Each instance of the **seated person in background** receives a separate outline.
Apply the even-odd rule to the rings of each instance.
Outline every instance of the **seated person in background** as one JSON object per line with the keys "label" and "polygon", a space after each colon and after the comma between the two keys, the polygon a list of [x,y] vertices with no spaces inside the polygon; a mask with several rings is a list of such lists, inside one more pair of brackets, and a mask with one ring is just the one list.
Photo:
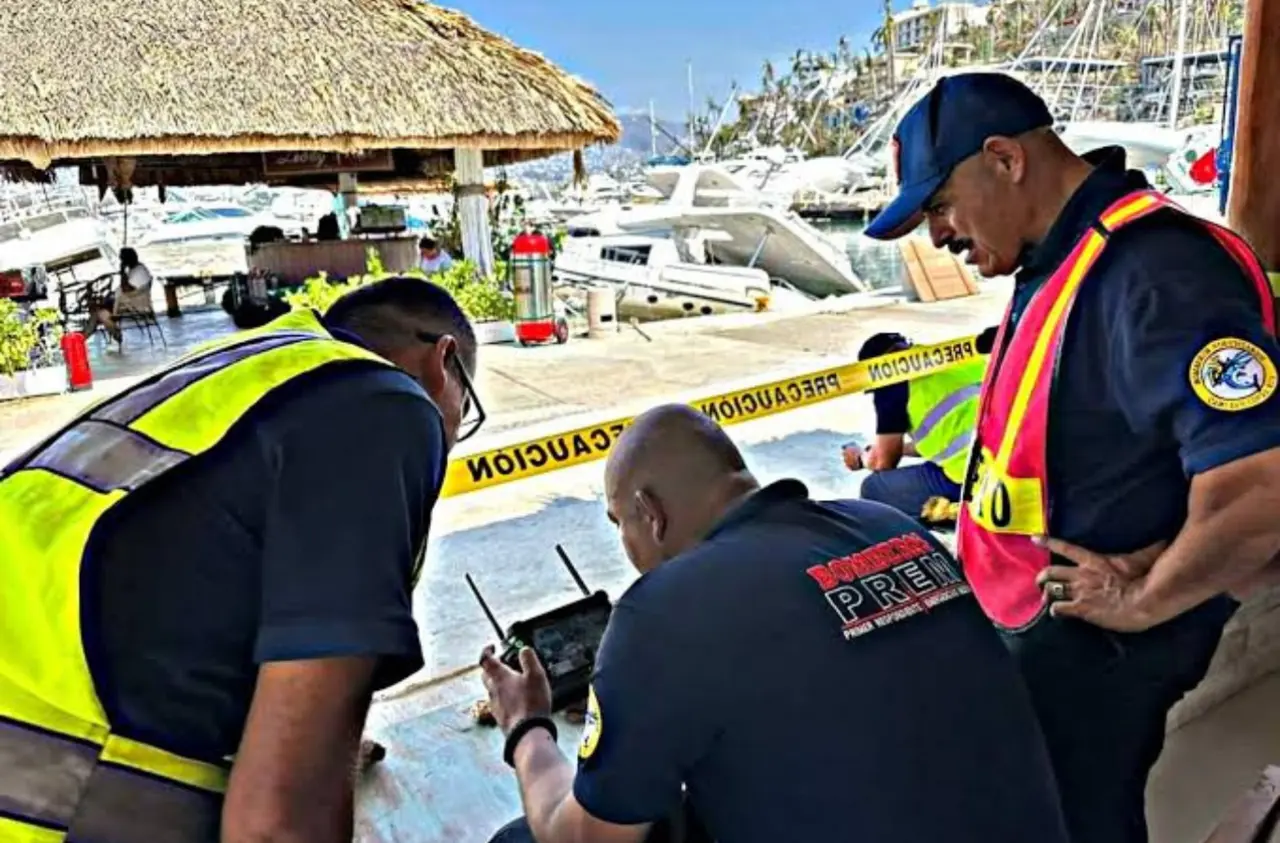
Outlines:
{"label": "seated person in background", "polygon": [[317,241],[336,241],[341,239],[341,232],[337,216],[336,214],[331,212],[320,217],[317,223],[317,228],[315,237]]}
{"label": "seated person in background", "polygon": [[432,237],[422,237],[419,242],[420,257],[419,268],[428,275],[447,270],[452,266],[453,260],[447,252],[440,248],[438,243]]}
{"label": "seated person in background", "polygon": [[[862,482],[860,498],[889,505],[914,518],[919,518],[926,501],[937,496],[952,502],[959,501],[977,417],[981,386],[986,367],[985,356],[917,379],[872,390],[876,416],[876,440],[864,450],[850,444],[843,449],[844,464],[851,470],[867,469],[874,472]],[[867,340],[859,351],[858,360],[866,361],[911,348],[912,342],[898,333],[878,333]],[[976,343],[981,354],[988,354],[994,341],[995,329],[987,329]],[[922,458],[922,464],[898,467],[903,456]]]}
{"label": "seated person in background", "polygon": [[152,309],[151,299],[153,279],[149,270],[141,263],[135,249],[128,247],[119,250],[120,270],[118,289],[111,294],[91,304],[89,318],[83,333],[89,338],[100,324],[117,343],[122,342],[122,335],[116,316],[131,312],[146,312]]}
{"label": "seated person in background", "polygon": [[285,233],[280,227],[262,225],[254,228],[248,237],[248,249],[251,256],[263,245],[287,240]]}
{"label": "seated person in background", "polygon": [[861,501],[814,501],[795,479],[761,488],[725,431],[691,407],[671,405],[648,411],[623,433],[608,459],[605,484],[609,514],[640,577],[619,600],[598,655],[576,774],[546,724],[551,689],[534,652],[521,651],[522,673],[508,669],[487,647],[481,661],[490,706],[507,740],[527,817],[500,830],[494,841],[637,843],[680,806],[685,788],[691,810],[717,843],[830,843],[859,839],[879,843],[1066,843],[1063,821],[1040,732],[1016,667],[944,548],[916,523],[890,508]]}

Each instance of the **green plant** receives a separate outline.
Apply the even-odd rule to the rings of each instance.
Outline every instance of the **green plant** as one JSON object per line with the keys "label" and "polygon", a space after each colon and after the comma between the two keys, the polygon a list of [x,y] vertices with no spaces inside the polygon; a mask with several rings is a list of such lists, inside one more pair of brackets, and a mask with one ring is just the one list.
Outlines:
{"label": "green plant", "polygon": [[366,249],[366,274],[373,276],[382,276],[387,273],[380,254],[375,247],[371,246]]}
{"label": "green plant", "polygon": [[[514,302],[502,288],[502,281],[505,277],[505,265],[499,263],[493,278],[483,277],[472,261],[462,260],[455,263],[448,269],[428,277],[417,269],[402,274],[422,278],[441,287],[451,295],[472,321],[511,320],[514,316]],[[384,270],[350,278],[340,282],[332,282],[323,274],[307,279],[299,290],[285,295],[285,299],[293,309],[311,308],[323,313],[341,296],[357,287],[391,276]],[[371,256],[368,269],[374,269],[375,260]]]}
{"label": "green plant", "polygon": [[314,309],[322,313],[345,293],[355,288],[358,284],[348,282],[334,282],[329,280],[326,273],[322,272],[317,276],[307,278],[301,288],[284,295],[285,301],[294,309]]}
{"label": "green plant", "polygon": [[455,294],[455,299],[463,310],[475,321],[508,321],[513,319],[515,315],[514,301],[511,296],[487,280],[465,286]]}
{"label": "green plant", "polygon": [[483,277],[474,263],[468,260],[455,262],[448,270],[433,275],[430,280],[447,290],[472,321],[502,321],[514,318],[514,301],[502,288],[502,281],[505,277],[505,264],[500,263],[495,268],[495,276],[491,278]]}
{"label": "green plant", "polygon": [[47,308],[39,308],[25,314],[14,302],[7,299],[0,299],[0,375],[10,375],[40,366],[55,364],[62,330],[58,311]]}

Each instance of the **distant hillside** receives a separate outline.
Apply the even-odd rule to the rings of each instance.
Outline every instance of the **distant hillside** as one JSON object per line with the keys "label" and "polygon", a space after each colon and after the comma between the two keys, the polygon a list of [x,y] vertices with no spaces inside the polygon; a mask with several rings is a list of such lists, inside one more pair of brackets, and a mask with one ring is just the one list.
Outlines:
{"label": "distant hillside", "polygon": [[[593,173],[635,169],[651,156],[651,132],[649,115],[645,112],[623,111],[616,114],[623,130],[618,143],[602,147],[591,147],[586,150],[584,159],[588,172]],[[507,168],[509,176],[523,180],[566,183],[572,176],[572,158],[568,154]],[[683,151],[671,138],[683,139],[685,128],[683,123],[658,118],[658,126],[672,137],[657,131],[656,148],[659,155],[677,154]]]}
{"label": "distant hillside", "polygon": [[[617,116],[622,126],[622,136],[616,146],[648,156],[651,151],[651,131],[649,115],[643,112],[619,112]],[[672,137],[683,140],[686,132],[684,124],[660,118],[656,121],[660,128],[656,133],[657,154],[662,155],[671,154],[679,149],[671,139]]]}

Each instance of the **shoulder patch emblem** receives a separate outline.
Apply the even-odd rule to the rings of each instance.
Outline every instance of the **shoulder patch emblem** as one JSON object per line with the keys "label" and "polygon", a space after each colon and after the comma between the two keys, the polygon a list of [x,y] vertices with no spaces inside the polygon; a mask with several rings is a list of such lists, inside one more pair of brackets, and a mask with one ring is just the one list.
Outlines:
{"label": "shoulder patch emblem", "polygon": [[1224,338],[1208,343],[1197,353],[1189,368],[1189,380],[1194,393],[1206,405],[1219,411],[1234,412],[1250,409],[1264,403],[1276,392],[1278,381],[1277,368],[1267,353],[1254,344],[1238,338]]}
{"label": "shoulder patch emblem", "polygon": [[600,708],[593,686],[589,691],[588,702],[581,742],[579,748],[579,758],[584,761],[592,757],[598,745],[601,733],[602,725]]}

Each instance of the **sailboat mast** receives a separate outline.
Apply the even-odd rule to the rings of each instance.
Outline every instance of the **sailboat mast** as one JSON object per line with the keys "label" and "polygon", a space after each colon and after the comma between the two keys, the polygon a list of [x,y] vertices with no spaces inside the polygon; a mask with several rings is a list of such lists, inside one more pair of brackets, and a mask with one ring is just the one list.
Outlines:
{"label": "sailboat mast", "polygon": [[688,117],[688,122],[689,150],[692,154],[696,140],[694,136],[694,118],[695,112],[693,67],[691,60],[687,64],[687,82],[689,102]]}
{"label": "sailboat mast", "polygon": [[1169,110],[1169,127],[1176,130],[1181,100],[1182,84],[1186,51],[1186,35],[1189,0],[1180,0],[1177,45],[1174,58],[1174,72]]}
{"label": "sailboat mast", "polygon": [[650,135],[651,135],[651,157],[657,157],[657,136],[655,110],[654,105],[654,101],[650,98],[649,103]]}

